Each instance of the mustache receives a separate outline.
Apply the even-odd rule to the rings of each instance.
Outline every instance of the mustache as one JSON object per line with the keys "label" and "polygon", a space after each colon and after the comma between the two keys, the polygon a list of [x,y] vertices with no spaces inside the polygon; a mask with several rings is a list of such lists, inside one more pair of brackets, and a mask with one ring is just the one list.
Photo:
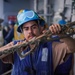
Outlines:
{"label": "mustache", "polygon": [[35,37],[37,35],[33,34],[29,34],[28,38],[32,36]]}

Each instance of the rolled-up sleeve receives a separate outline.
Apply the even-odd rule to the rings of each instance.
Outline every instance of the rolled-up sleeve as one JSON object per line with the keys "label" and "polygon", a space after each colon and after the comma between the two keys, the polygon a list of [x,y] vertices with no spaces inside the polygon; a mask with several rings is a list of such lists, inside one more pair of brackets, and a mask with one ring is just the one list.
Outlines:
{"label": "rolled-up sleeve", "polygon": [[55,42],[54,42],[52,46],[53,50],[52,49],[53,53],[53,59],[54,69],[54,71],[57,66],[58,65],[64,62],[64,59],[66,55],[69,48],[68,47],[65,43]]}

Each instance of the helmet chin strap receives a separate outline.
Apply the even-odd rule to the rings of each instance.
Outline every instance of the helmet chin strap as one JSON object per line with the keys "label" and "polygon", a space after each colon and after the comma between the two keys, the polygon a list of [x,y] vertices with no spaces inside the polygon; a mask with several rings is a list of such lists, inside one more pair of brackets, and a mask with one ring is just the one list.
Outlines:
{"label": "helmet chin strap", "polygon": [[20,27],[21,33],[23,32],[22,27]]}
{"label": "helmet chin strap", "polygon": [[40,28],[41,30],[40,25],[40,21],[38,19],[37,23],[38,22],[39,33],[40,32]]}

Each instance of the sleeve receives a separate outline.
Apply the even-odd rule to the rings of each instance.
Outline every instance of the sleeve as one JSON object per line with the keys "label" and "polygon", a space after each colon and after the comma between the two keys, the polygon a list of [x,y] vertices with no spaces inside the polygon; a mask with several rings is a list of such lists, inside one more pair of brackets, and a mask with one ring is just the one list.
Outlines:
{"label": "sleeve", "polygon": [[67,53],[68,48],[66,44],[65,43],[55,42],[54,42],[52,46],[53,51],[52,49],[53,53],[53,58],[54,70],[57,66],[58,65],[64,62],[64,59]]}
{"label": "sleeve", "polygon": [[[2,60],[3,63],[11,63],[12,64],[13,63],[13,53],[7,55],[5,55],[4,54],[2,56],[0,56],[0,59]],[[9,46],[12,46],[14,42],[11,42],[8,44],[0,48],[0,50],[3,50],[9,47]],[[4,49],[3,49],[4,48]]]}
{"label": "sleeve", "polygon": [[13,64],[13,54],[11,54],[1,59],[3,63],[8,63]]}

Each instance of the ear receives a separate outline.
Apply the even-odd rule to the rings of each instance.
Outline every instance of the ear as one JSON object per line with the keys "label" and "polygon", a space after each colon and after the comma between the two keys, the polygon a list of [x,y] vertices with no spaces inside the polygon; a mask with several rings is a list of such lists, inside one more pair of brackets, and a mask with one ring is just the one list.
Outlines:
{"label": "ear", "polygon": [[40,26],[40,31],[42,34],[45,29],[44,26]]}

